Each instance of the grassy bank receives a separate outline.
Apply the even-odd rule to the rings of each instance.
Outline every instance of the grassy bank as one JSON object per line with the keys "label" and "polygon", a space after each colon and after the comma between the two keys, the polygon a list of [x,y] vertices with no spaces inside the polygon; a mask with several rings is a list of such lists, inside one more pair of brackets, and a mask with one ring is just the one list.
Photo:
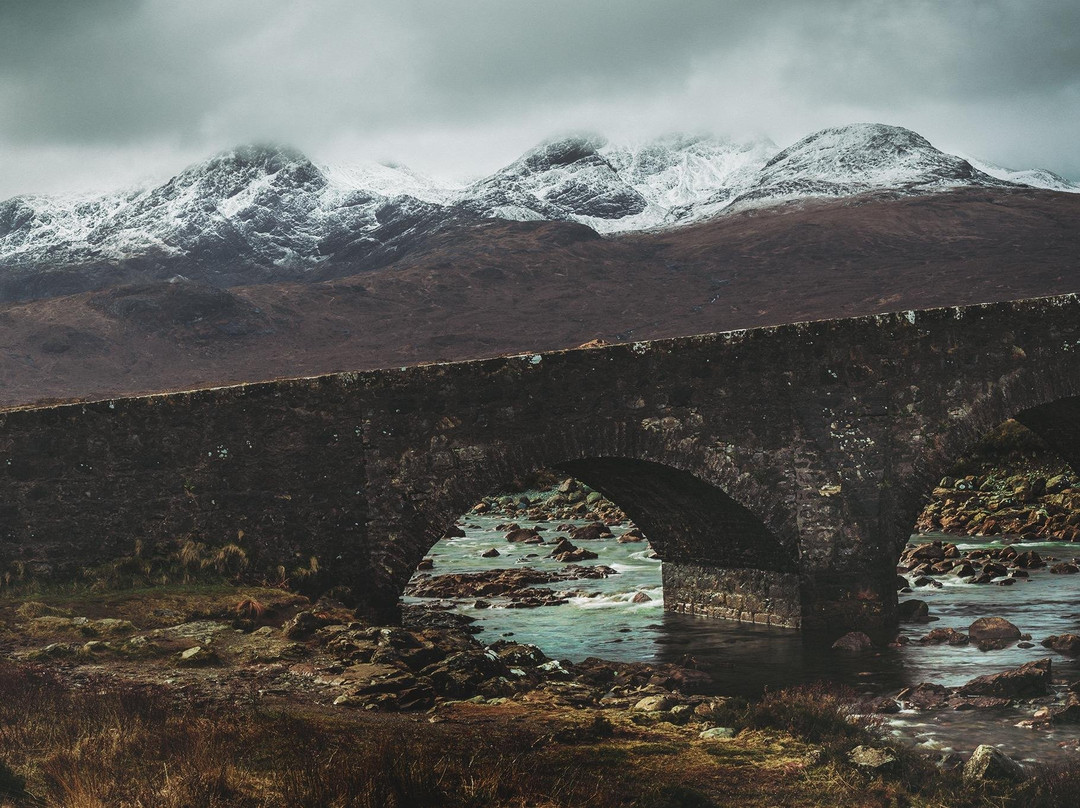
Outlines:
{"label": "grassy bank", "polygon": [[[1080,805],[1080,769],[1040,770],[1022,785],[964,784],[959,771],[942,771],[915,750],[883,741],[872,719],[859,718],[856,694],[820,685],[772,693],[757,701],[721,699],[682,715],[563,702],[541,687],[502,699],[439,700],[433,708],[400,713],[367,706],[332,706],[333,696],[307,687],[326,653],[318,632],[285,654],[269,653],[289,619],[310,605],[297,595],[277,590],[254,590],[219,585],[50,595],[37,602],[0,601],[0,633],[8,660],[0,662],[0,806],[274,808],[371,806],[477,808],[485,806],[699,808],[711,806],[1021,806],[1031,808]],[[178,645],[162,646],[156,653],[123,651],[141,633],[165,644],[155,627],[179,624],[206,632],[223,625],[209,645],[218,651],[213,664],[192,668],[177,666]],[[860,745],[886,749],[896,762],[878,771],[861,769],[849,760],[851,749]],[[259,618],[237,617],[238,605],[259,602]],[[74,651],[58,656],[34,652],[58,641]],[[701,738],[702,727],[729,727],[731,737]],[[111,620],[133,624],[115,637],[103,633]],[[79,642],[102,643],[105,636],[113,649],[80,650]],[[341,639],[347,633],[330,625],[325,636]],[[287,669],[291,678],[263,675]],[[183,631],[184,644],[197,641]]]}

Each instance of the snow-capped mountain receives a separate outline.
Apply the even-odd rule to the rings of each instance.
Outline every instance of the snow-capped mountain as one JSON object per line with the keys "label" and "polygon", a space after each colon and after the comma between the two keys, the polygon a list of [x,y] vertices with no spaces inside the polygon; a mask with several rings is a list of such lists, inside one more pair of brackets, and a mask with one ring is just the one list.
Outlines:
{"label": "snow-capped mountain", "polygon": [[934,148],[925,138],[907,129],[879,124],[859,124],[822,130],[806,137],[772,157],[757,175],[752,185],[735,200],[772,202],[807,197],[846,197],[879,190],[903,192],[936,191],[962,186],[1006,187],[1013,184],[977,170],[967,161]]}
{"label": "snow-capped mountain", "polygon": [[995,178],[1016,184],[1056,191],[1080,193],[1080,185],[1072,183],[1054,172],[1041,168],[1018,170],[1009,169],[966,155],[961,155],[973,166],[980,171]]}
{"label": "snow-capped mountain", "polygon": [[[585,223],[602,234],[663,226],[699,217],[747,187],[777,148],[768,140],[739,144],[714,138],[674,136],[635,145],[610,144],[598,136],[582,136],[549,141],[523,155],[517,161],[463,191],[461,205],[480,215],[517,219],[565,219]],[[688,216],[689,210],[701,205],[700,216]]]}
{"label": "snow-capped mountain", "polygon": [[766,139],[740,143],[708,137],[673,136],[635,145],[615,144],[591,135],[560,138],[540,145],[490,176],[465,187],[437,182],[398,165],[319,166],[297,151],[271,146],[242,146],[192,166],[160,186],[93,197],[69,198],[22,196],[0,203],[0,299],[23,299],[76,292],[126,282],[169,278],[175,273],[220,286],[349,274],[391,260],[441,228],[482,218],[577,221],[603,234],[675,226],[751,206],[760,207],[813,197],[849,197],[883,191],[899,194],[934,193],[958,187],[1012,188],[1024,186],[1074,192],[1080,188],[1045,170],[1014,171],[944,153],[910,130],[878,124],[860,124],[819,131],[782,150]]}

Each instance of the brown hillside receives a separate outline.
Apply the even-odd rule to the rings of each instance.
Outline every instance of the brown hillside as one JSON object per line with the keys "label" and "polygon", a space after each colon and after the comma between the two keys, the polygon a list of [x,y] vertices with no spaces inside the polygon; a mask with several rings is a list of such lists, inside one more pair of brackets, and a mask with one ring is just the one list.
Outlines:
{"label": "brown hillside", "polygon": [[386,267],[323,283],[251,286],[222,291],[191,284],[153,284],[4,306],[0,311],[0,405],[14,405],[49,399],[98,398],[121,394],[570,347],[599,337],[609,342],[648,339],[850,315],[1041,296],[1080,290],[1080,196],[1042,191],[969,189],[931,196],[807,202],[733,214],[685,228],[602,239],[585,227],[568,223],[491,221],[442,231]]}

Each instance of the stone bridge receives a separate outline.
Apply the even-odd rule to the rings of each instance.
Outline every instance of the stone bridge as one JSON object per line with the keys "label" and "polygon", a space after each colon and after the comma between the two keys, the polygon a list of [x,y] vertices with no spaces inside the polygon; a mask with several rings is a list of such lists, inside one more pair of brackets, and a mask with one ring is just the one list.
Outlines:
{"label": "stone bridge", "polygon": [[237,542],[258,571],[295,570],[317,557],[320,571],[307,582],[314,587],[346,586],[353,603],[381,618],[392,617],[410,573],[457,516],[506,481],[543,466],[559,468],[606,494],[640,524],[663,561],[665,607],[679,611],[837,633],[856,627],[883,635],[895,624],[895,562],[937,478],[963,449],[1006,418],[1017,417],[1075,465],[1080,461],[1080,299],[1065,297],[834,320],[659,341],[310,378],[0,412],[0,564],[41,575],[61,575],[154,545],[193,538],[214,547]]}

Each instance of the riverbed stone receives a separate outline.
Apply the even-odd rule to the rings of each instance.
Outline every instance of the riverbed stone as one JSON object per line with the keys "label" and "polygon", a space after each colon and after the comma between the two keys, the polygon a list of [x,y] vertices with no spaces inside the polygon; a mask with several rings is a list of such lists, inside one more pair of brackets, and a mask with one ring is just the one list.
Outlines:
{"label": "riverbed stone", "polygon": [[999,673],[980,676],[971,680],[958,689],[959,694],[965,696],[991,696],[1009,698],[1032,698],[1047,695],[1050,687],[1052,666],[1050,657],[1026,663],[1017,668]]}
{"label": "riverbed stone", "polygon": [[945,705],[950,695],[949,689],[941,684],[925,682],[902,690],[896,695],[896,700],[907,704],[916,709],[933,709]]}
{"label": "riverbed stone", "polygon": [[932,630],[927,634],[920,638],[918,642],[925,645],[934,645],[947,644],[951,646],[960,646],[968,644],[969,640],[968,636],[960,632],[953,628],[950,627],[946,628],[937,628]]}
{"label": "riverbed stone", "polygon": [[1041,645],[1063,654],[1070,655],[1080,655],[1080,636],[1070,633],[1066,633],[1059,635],[1051,635],[1040,642]]}
{"label": "riverbed stone", "polygon": [[918,599],[910,599],[900,603],[897,608],[898,619],[902,622],[919,623],[924,623],[929,622],[929,608],[925,601]]}
{"label": "riverbed stone", "polygon": [[872,649],[873,645],[871,638],[863,632],[850,632],[837,639],[831,646],[833,650],[843,653],[850,654],[857,654],[864,653]]}
{"label": "riverbed stone", "polygon": [[990,650],[1003,648],[1022,638],[1022,633],[1019,628],[1006,619],[997,616],[979,618],[968,627],[968,634],[972,641],[982,650]]}
{"label": "riverbed stone", "polygon": [[1010,757],[993,746],[987,745],[979,745],[963,767],[963,779],[965,783],[970,784],[988,781],[1011,782],[1021,782],[1027,777],[1021,765]]}

